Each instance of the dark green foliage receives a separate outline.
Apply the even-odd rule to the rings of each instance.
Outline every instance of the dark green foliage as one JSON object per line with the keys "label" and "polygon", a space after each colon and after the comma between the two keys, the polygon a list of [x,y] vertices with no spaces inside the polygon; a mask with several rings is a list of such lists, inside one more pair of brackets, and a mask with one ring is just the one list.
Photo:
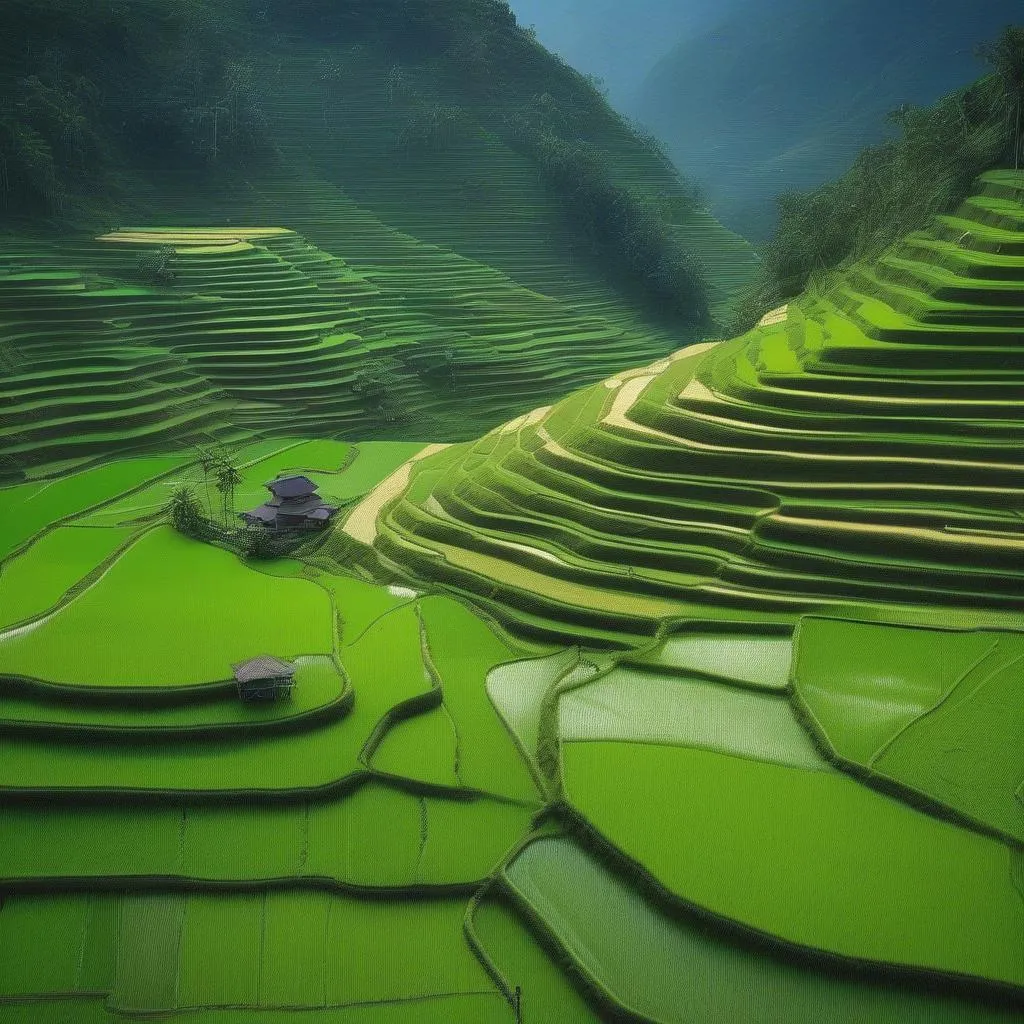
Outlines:
{"label": "dark green foliage", "polygon": [[376,0],[373,4],[360,0],[267,0],[268,19],[273,23],[333,42],[349,42],[355,38],[370,38],[383,42],[400,55],[419,60],[444,55],[458,56],[465,73],[487,70],[502,38],[516,29],[515,19],[507,3],[496,0]]}
{"label": "dark green foliage", "polygon": [[161,246],[154,250],[145,252],[140,255],[136,263],[136,267],[140,280],[147,284],[165,286],[173,284],[175,276],[172,266],[175,254],[174,248],[169,246]]}
{"label": "dark green foliage", "polygon": [[751,328],[764,313],[804,291],[813,274],[821,274],[858,260],[873,257],[912,231],[923,229],[935,214],[952,212],[969,194],[977,175],[1005,163],[1012,164],[1020,143],[1015,132],[1019,93],[1016,75],[1024,76],[1024,29],[1008,29],[998,44],[986,52],[1001,71],[926,108],[904,105],[889,116],[901,130],[901,138],[865,149],[845,176],[809,192],[789,193],[779,199],[779,225],[771,241],[763,247],[760,279],[743,304],[732,328],[737,333]]}
{"label": "dark green foliage", "polygon": [[[259,526],[246,526],[236,529],[216,524],[204,515],[202,505],[191,487],[184,485],[175,488],[165,509],[165,513],[174,529],[188,537],[226,547],[249,559],[260,560],[274,559],[291,553],[307,539],[298,531],[278,532]],[[226,521],[229,512],[229,506],[237,480],[229,486],[228,480],[230,467],[221,466],[218,471],[218,490],[222,487],[223,509]]]}
{"label": "dark green foliage", "polygon": [[520,115],[508,120],[510,139],[537,162],[541,173],[550,186],[565,198],[567,209],[586,234],[596,255],[616,260],[653,304],[665,312],[682,317],[696,325],[706,321],[708,313],[706,286],[699,268],[675,237],[661,207],[653,200],[613,182],[605,155],[595,147],[581,141],[570,141]]}
{"label": "dark green foliage", "polygon": [[64,191],[59,179],[52,149],[41,134],[9,113],[0,114],[0,204],[6,209],[16,200],[31,209],[46,212],[57,212],[63,204]]}
{"label": "dark green foliage", "polygon": [[236,546],[245,558],[255,560],[268,560],[281,557],[292,552],[304,538],[293,532],[278,533],[261,526],[248,526],[232,534],[232,546]]}
{"label": "dark green foliage", "polygon": [[386,423],[398,422],[405,414],[395,393],[395,388],[403,382],[403,377],[396,371],[400,365],[394,358],[368,360],[356,372],[351,386],[353,391],[362,397],[367,407]]}
{"label": "dark green foliage", "polygon": [[237,486],[242,482],[243,478],[235,466],[225,458],[216,466],[215,473],[216,487],[221,496],[222,513],[226,527],[234,508],[234,497]]}
{"label": "dark green foliage", "polygon": [[191,487],[183,485],[174,490],[166,507],[166,512],[171,523],[175,530],[194,539],[208,539],[211,534],[211,525],[203,514],[201,505]]}
{"label": "dark green foliage", "polygon": [[122,170],[144,164],[205,166],[270,156],[260,107],[257,68],[244,49],[250,40],[245,3],[189,0],[171,5],[159,0],[9,0],[0,6],[0,208],[26,215],[67,216],[90,195],[110,198],[130,183]]}
{"label": "dark green foliage", "polygon": [[127,111],[126,129],[153,158],[168,159],[175,164],[195,164],[204,165],[235,164],[269,155],[271,147],[264,135],[266,127],[257,86],[257,68],[253,58],[241,58],[220,62],[217,57],[188,52],[180,55],[150,93]]}
{"label": "dark green foliage", "polygon": [[400,377],[395,373],[397,362],[392,359],[376,359],[367,361],[355,373],[352,384],[352,390],[370,401],[378,400],[400,381]]}
{"label": "dark green foliage", "polygon": [[396,148],[405,155],[445,153],[469,134],[472,126],[470,118],[461,107],[434,103],[420,103],[415,107],[400,131],[396,140]]}
{"label": "dark green foliage", "polygon": [[243,479],[233,461],[233,454],[222,446],[208,447],[198,446],[196,450],[196,461],[202,472],[208,507],[212,510],[213,504],[210,482],[211,477],[220,496],[222,519],[227,529],[229,517],[234,510],[234,497],[237,486]]}
{"label": "dark green foliage", "polygon": [[0,198],[6,206],[13,198],[39,213],[60,214],[68,195],[67,179],[74,174],[80,179],[95,180],[102,171],[104,162],[101,146],[93,125],[97,103],[97,88],[91,80],[81,75],[70,76],[65,70],[59,55],[46,60],[39,72],[6,83],[8,90],[0,104]]}
{"label": "dark green foliage", "polygon": [[[700,322],[705,306],[698,273],[674,240],[670,223],[681,211],[616,185],[598,149],[625,127],[592,82],[540,47],[500,0],[179,0],[8,0],[0,5],[0,98],[0,188],[0,214],[51,218],[92,227],[118,220],[113,208],[153,185],[152,176],[169,169],[222,178],[225,186],[275,154],[262,109],[262,91],[282,53],[313,40],[332,48],[311,71],[319,87],[324,121],[362,79],[355,69],[368,62],[392,67],[382,101],[406,111],[396,130],[395,148],[405,159],[440,156],[509,118],[524,118],[529,130],[518,135],[521,147],[542,162],[542,173],[587,231],[593,252],[627,278],[663,312]],[[398,417],[397,405],[369,380],[361,389],[388,422]],[[168,265],[138,267],[147,283],[170,284]],[[664,165],[665,157],[651,138],[643,137],[640,145]]]}
{"label": "dark green foliage", "polygon": [[451,386],[455,385],[460,363],[458,350],[453,346],[445,346],[422,372],[425,377],[444,380]]}
{"label": "dark green foliage", "polygon": [[1015,169],[1019,169],[1024,158],[1024,26],[1009,26],[995,43],[981,49],[980,54],[992,67],[1001,87],[1001,96],[1008,127],[1012,140],[1012,161]]}

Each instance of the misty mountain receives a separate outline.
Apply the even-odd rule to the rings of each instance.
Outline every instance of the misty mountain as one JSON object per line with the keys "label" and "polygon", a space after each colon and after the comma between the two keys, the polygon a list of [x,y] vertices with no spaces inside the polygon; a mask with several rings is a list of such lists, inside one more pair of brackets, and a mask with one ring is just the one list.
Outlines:
{"label": "misty mountain", "polygon": [[995,37],[1005,25],[1021,18],[1021,0],[988,0],[979,4],[956,0],[829,0],[782,0],[773,4],[759,0],[746,4],[713,29],[686,36],[652,71],[641,88],[634,113],[663,140],[679,167],[702,184],[716,214],[731,228],[757,241],[769,235],[775,222],[774,198],[788,190],[810,188],[845,171],[859,150],[892,134],[886,115],[903,104],[926,104],[981,75],[985,69],[975,54],[976,46]]}
{"label": "misty mountain", "polygon": [[511,0],[510,4],[521,25],[535,28],[540,42],[579,71],[603,79],[610,102],[622,110],[632,106],[637,92],[651,69],[681,39],[703,32],[720,23],[742,0],[635,0],[627,5],[615,0]]}

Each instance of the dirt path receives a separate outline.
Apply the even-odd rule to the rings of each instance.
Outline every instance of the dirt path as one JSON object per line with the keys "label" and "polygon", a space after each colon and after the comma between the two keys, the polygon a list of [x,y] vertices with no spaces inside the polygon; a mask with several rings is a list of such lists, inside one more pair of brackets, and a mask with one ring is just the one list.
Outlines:
{"label": "dirt path", "polygon": [[361,543],[372,546],[377,536],[377,518],[384,505],[401,494],[408,485],[413,464],[449,447],[449,444],[431,444],[418,453],[382,481],[357,505],[344,524],[343,531]]}

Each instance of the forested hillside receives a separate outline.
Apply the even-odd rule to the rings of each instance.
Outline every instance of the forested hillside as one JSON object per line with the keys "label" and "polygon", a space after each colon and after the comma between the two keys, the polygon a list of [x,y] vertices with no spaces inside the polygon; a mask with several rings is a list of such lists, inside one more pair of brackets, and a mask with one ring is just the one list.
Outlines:
{"label": "forested hillside", "polygon": [[[713,221],[657,146],[612,111],[591,84],[520,30],[507,6],[492,0],[392,3],[286,3],[16,0],[0,9],[0,169],[6,238],[0,248],[0,285],[6,293],[0,344],[17,374],[5,380],[9,414],[0,419],[0,450],[9,470],[140,446],[300,427],[363,437],[418,431],[442,440],[465,436],[578,384],[698,338],[728,318],[755,261],[748,245]],[[96,405],[99,372],[130,414],[131,430],[111,429],[112,400]],[[59,391],[41,387],[40,374],[74,374]],[[155,380],[140,373],[150,363],[161,371]],[[184,228],[174,238],[149,229]],[[221,231],[210,240],[197,227]]]}
{"label": "forested hillside", "polygon": [[[542,49],[497,0],[447,0],[443,3],[244,3],[239,0],[121,3],[14,0],[0,13],[3,65],[0,140],[4,218],[17,223],[44,217],[62,227],[179,213],[167,172],[188,180],[188,191],[217,184],[236,192],[283,165],[299,178],[321,177],[349,191],[391,224],[474,256],[496,256],[499,269],[513,268],[520,244],[499,236],[510,210],[496,210],[495,190],[519,217],[541,205],[536,233],[555,234],[553,255],[558,261],[573,244],[643,296],[698,323],[707,311],[697,243],[678,244],[674,228],[700,217],[692,194],[652,141],[638,137],[584,78]],[[514,196],[505,192],[527,169],[532,180]]]}
{"label": "forested hillside", "polygon": [[904,104],[925,105],[975,79],[982,70],[974,48],[996,37],[1006,24],[1022,20],[1019,0],[987,0],[983,3],[963,3],[958,0],[907,0],[899,5],[876,0],[787,0],[769,5],[759,1],[745,4],[712,31],[686,38],[651,72],[636,104],[637,116],[665,140],[672,157],[703,185],[717,215],[730,227],[756,242],[768,237],[775,222],[774,198],[787,191],[814,187],[843,173],[861,149],[896,134],[885,115]]}

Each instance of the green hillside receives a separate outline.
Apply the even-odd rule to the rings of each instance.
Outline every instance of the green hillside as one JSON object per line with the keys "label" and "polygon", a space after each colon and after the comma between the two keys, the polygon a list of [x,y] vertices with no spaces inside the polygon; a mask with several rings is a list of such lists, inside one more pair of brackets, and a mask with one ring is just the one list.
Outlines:
{"label": "green hillside", "polygon": [[983,72],[975,50],[998,37],[1008,24],[1020,23],[1021,11],[1017,0],[992,0],[968,5],[955,0],[907,0],[896,6],[880,0],[832,0],[826,14],[814,0],[777,0],[770,4],[748,1],[717,7],[718,19],[702,31],[684,31],[675,46],[650,71],[629,108],[664,141],[674,160],[702,184],[718,217],[748,238],[763,243],[775,232],[778,197],[797,191],[813,190],[844,174],[864,147],[884,146],[897,135],[891,113],[929,106],[948,93],[964,88]]}
{"label": "green hillside", "polygon": [[[465,439],[575,383],[663,353],[732,315],[734,299],[753,273],[754,253],[700,208],[673,167],[609,108],[586,80],[542,50],[497,2],[464,11],[455,0],[419,12],[369,11],[357,4],[250,7],[198,0],[169,9],[152,2],[117,9],[49,0],[41,7],[13,3],[0,16],[6,57],[0,83],[12,100],[0,116],[0,222],[8,228],[0,238],[0,351],[11,370],[2,383],[14,406],[0,415],[0,456],[9,474],[40,473],[73,459],[302,430],[364,438],[410,431],[439,439]],[[158,234],[105,245],[118,226],[149,230],[213,228],[224,232],[217,252],[186,239],[161,254]],[[401,31],[424,18],[414,40]]]}
{"label": "green hillside", "polygon": [[[648,367],[623,373],[422,462],[381,502],[372,530],[354,513],[334,547],[338,559],[362,551],[365,565],[473,600],[517,635],[620,652],[554,666],[545,681],[511,698],[509,683],[492,697],[544,775],[569,830],[672,903],[829,956],[1022,986],[1014,955],[1022,934],[1019,863],[1024,845],[1023,767],[1017,748],[1024,627],[1020,368],[1013,358],[1024,319],[1024,173],[987,173],[963,208],[788,306],[736,340],[692,346]],[[570,910],[564,872],[586,870],[564,839],[530,845],[503,873],[517,906],[577,964],[595,991],[648,1019],[670,1020],[693,992],[650,1002],[668,984],[669,965],[640,983],[599,945],[606,912]],[[933,916],[936,892],[971,864],[957,889],[972,895],[947,922]],[[917,1008],[908,1000],[904,1019],[940,1019],[947,1010]]]}
{"label": "green hillside", "polygon": [[[988,173],[967,205],[819,294],[809,293],[742,338],[692,346],[517,417],[475,442],[436,446],[287,436],[284,411],[271,439],[233,438],[231,485],[192,448],[105,460],[0,488],[0,889],[0,1022],[170,1018],[203,1024],[281,1022],[750,1021],[1011,1024],[1024,1008],[1024,773],[1019,752],[1023,627],[1017,343],[1024,306],[1024,173]],[[373,282],[288,230],[156,232],[195,293],[167,318],[148,290],[136,315],[166,356],[151,372],[216,382],[228,427],[275,414],[259,387],[289,388],[288,363],[251,373],[231,360],[274,356],[251,340],[295,317],[317,328],[339,295],[382,317],[387,276]],[[260,502],[267,479],[306,473],[343,518],[276,559],[238,558],[226,526],[233,510]],[[293,696],[257,705],[239,701],[231,667],[260,653],[291,661]],[[160,249],[149,232],[122,230],[81,249],[107,270]],[[237,352],[178,342],[175,324],[190,315],[250,333]],[[29,305],[33,287],[99,302],[97,284],[39,268],[7,283]],[[207,522],[207,544],[171,529],[165,510],[185,486]]]}
{"label": "green hillside", "polygon": [[[0,1024],[86,1024],[163,1019],[189,1024],[447,1024],[630,1021],[664,1024],[1017,1024],[1024,1013],[1024,700],[1024,505],[1019,344],[1024,324],[1024,171],[985,173],[962,208],[814,286],[740,337],[718,341],[751,275],[752,251],[705,212],[666,160],[491,0],[85,2],[16,0],[0,9],[0,185],[5,233],[0,240]],[[273,531],[238,520],[271,497],[316,529]]]}
{"label": "green hillside", "polygon": [[930,618],[939,604],[961,623],[979,616],[1005,621],[1021,611],[1020,545],[1019,370],[1012,358],[1022,319],[1021,177],[994,171],[955,216],[943,217],[873,263],[840,275],[825,293],[808,293],[766,325],[733,341],[683,348],[671,358],[581,391],[536,417],[495,430],[475,444],[454,448],[416,470],[408,494],[380,520],[377,545],[383,558],[491,601],[498,595],[506,618],[567,640],[586,624],[596,638],[652,634],[665,621],[715,609],[722,618],[766,615],[788,622],[803,612],[852,610],[874,615],[894,606],[915,618]]}

